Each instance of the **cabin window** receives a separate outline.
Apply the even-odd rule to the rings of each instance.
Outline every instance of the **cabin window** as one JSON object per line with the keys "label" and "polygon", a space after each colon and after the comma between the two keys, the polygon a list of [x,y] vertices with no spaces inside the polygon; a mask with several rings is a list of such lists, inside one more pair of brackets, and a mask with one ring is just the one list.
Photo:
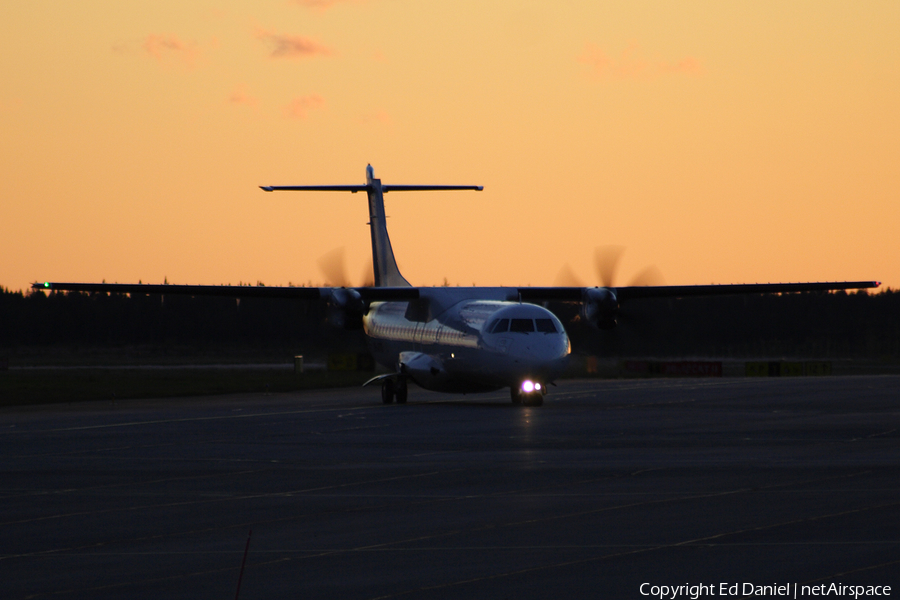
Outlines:
{"label": "cabin window", "polygon": [[512,319],[510,329],[511,332],[523,332],[525,333],[534,331],[534,323],[532,319]]}
{"label": "cabin window", "polygon": [[491,333],[502,333],[508,331],[509,327],[509,319],[499,319],[491,330]]}
{"label": "cabin window", "polygon": [[537,332],[548,333],[559,333],[554,324],[552,319],[535,319],[536,326]]}

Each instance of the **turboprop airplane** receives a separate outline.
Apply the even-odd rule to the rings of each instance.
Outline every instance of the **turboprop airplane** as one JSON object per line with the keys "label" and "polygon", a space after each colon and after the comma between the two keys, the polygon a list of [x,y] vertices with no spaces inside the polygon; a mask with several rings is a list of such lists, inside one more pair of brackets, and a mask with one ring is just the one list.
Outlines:
{"label": "turboprop airplane", "polygon": [[175,294],[306,299],[328,302],[331,323],[350,329],[363,328],[376,361],[388,369],[387,373],[371,378],[365,385],[380,383],[383,403],[407,402],[409,381],[427,390],[464,394],[509,389],[513,404],[541,405],[548,388],[563,373],[572,347],[561,320],[539,303],[558,301],[580,303],[580,317],[603,330],[615,327],[620,303],[636,298],[755,293],[775,293],[872,288],[881,284],[873,281],[841,282],[675,286],[578,287],[414,287],[404,278],[398,269],[385,223],[384,193],[397,191],[482,190],[481,186],[423,185],[388,185],[375,178],[372,166],[367,165],[365,185],[261,186],[264,191],[320,191],[367,192],[375,285],[371,287],[324,287],[212,286],[44,282],[33,284],[35,289],[138,294]]}

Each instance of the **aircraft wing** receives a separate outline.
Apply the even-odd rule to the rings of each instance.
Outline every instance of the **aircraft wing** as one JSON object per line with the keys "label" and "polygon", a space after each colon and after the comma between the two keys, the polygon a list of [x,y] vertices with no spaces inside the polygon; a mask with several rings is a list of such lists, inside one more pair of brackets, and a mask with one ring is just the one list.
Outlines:
{"label": "aircraft wing", "polygon": [[[175,294],[197,296],[216,296],[242,298],[279,298],[305,300],[321,300],[330,298],[335,291],[343,288],[320,287],[191,285],[45,282],[32,284],[33,289],[53,291],[68,291],[137,294]],[[879,281],[857,281],[853,282],[827,282],[662,286],[632,286],[612,288],[619,302],[640,298],[698,296],[845,290],[875,288],[881,286]],[[560,287],[522,287],[514,288],[522,300],[531,302],[554,301],[579,302],[585,300],[585,291],[604,288]],[[357,291],[362,299],[370,302],[415,300],[420,297],[420,287],[360,287],[350,289]]]}
{"label": "aircraft wing", "polygon": [[[173,294],[197,296],[218,296],[240,298],[279,298],[309,300],[327,299],[332,295],[332,291],[339,288],[332,288],[269,286],[234,286],[200,285],[138,284],[81,283],[45,282],[32,284],[32,288],[37,290],[90,292],[136,294]],[[372,301],[410,300],[419,298],[419,288],[366,287],[362,288],[350,288],[357,291],[364,300]]]}
{"label": "aircraft wing", "polygon": [[[641,298],[676,297],[773,293],[792,293],[797,292],[846,290],[876,288],[880,286],[880,281],[856,281],[854,282],[823,282],[789,283],[699,285],[677,286],[632,286],[609,288],[614,290],[619,301]],[[594,288],[568,287],[525,287],[518,289],[521,299],[528,301],[581,301],[585,290]]]}
{"label": "aircraft wing", "polygon": [[857,281],[855,282],[819,282],[797,283],[735,284],[678,286],[642,286],[616,288],[618,299],[623,300],[639,298],[726,295],[741,294],[786,293],[821,291],[831,291],[876,288],[880,286],[880,282],[874,281]]}

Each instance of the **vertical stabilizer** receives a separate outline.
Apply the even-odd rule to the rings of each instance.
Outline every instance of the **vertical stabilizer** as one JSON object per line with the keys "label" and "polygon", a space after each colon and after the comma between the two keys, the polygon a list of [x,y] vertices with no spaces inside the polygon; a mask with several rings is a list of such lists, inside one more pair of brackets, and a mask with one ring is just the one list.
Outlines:
{"label": "vertical stabilizer", "polygon": [[371,165],[366,166],[366,178],[369,209],[369,222],[371,235],[374,271],[374,281],[376,287],[409,287],[410,283],[401,275],[395,259],[387,230],[383,196],[384,191],[380,179],[374,178],[374,171]]}
{"label": "vertical stabilizer", "polygon": [[260,186],[264,191],[337,191],[352,192],[367,191],[369,207],[369,221],[372,245],[375,287],[410,287],[410,283],[401,275],[397,266],[387,231],[383,194],[389,191],[481,190],[482,186],[430,185],[382,185],[381,180],[374,177],[374,170],[370,164],[366,167],[366,185]]}

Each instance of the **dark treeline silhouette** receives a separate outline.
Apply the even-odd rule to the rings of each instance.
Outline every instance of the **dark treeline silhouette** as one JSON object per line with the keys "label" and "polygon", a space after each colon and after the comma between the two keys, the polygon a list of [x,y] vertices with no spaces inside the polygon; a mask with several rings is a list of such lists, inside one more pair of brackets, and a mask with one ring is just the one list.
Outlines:
{"label": "dark treeline silhouette", "polygon": [[[618,328],[603,332],[578,322],[576,305],[552,306],[568,326],[575,351],[603,356],[702,356],[726,358],[796,356],[824,358],[900,358],[900,292],[888,290],[874,295],[863,293],[809,293],[778,295],[753,295],[633,301],[622,306]],[[15,292],[0,289],[0,347],[9,350],[24,346],[37,351],[41,346],[68,345],[110,347],[133,345],[170,346],[199,349],[223,347],[256,349],[271,352],[324,352],[360,349],[362,341],[360,333],[339,330],[327,325],[324,303],[295,301],[207,297],[120,295],[71,293]]]}
{"label": "dark treeline silhouette", "polygon": [[162,347],[169,346],[188,349],[244,348],[255,351],[291,353],[309,348],[323,352],[358,349],[363,341],[359,333],[337,330],[326,323],[326,307],[321,303],[274,299],[242,299],[211,297],[69,293],[11,292],[3,289],[0,293],[0,348],[55,346],[65,345],[76,346],[109,347],[133,345]]}
{"label": "dark treeline silhouette", "polygon": [[900,292],[887,290],[877,294],[836,292],[832,293],[813,292],[778,295],[751,295],[635,300],[621,307],[618,327],[609,331],[597,331],[578,324],[570,328],[574,346],[582,348],[584,352],[604,356],[701,356],[726,358],[776,357],[845,358],[900,358]]}

